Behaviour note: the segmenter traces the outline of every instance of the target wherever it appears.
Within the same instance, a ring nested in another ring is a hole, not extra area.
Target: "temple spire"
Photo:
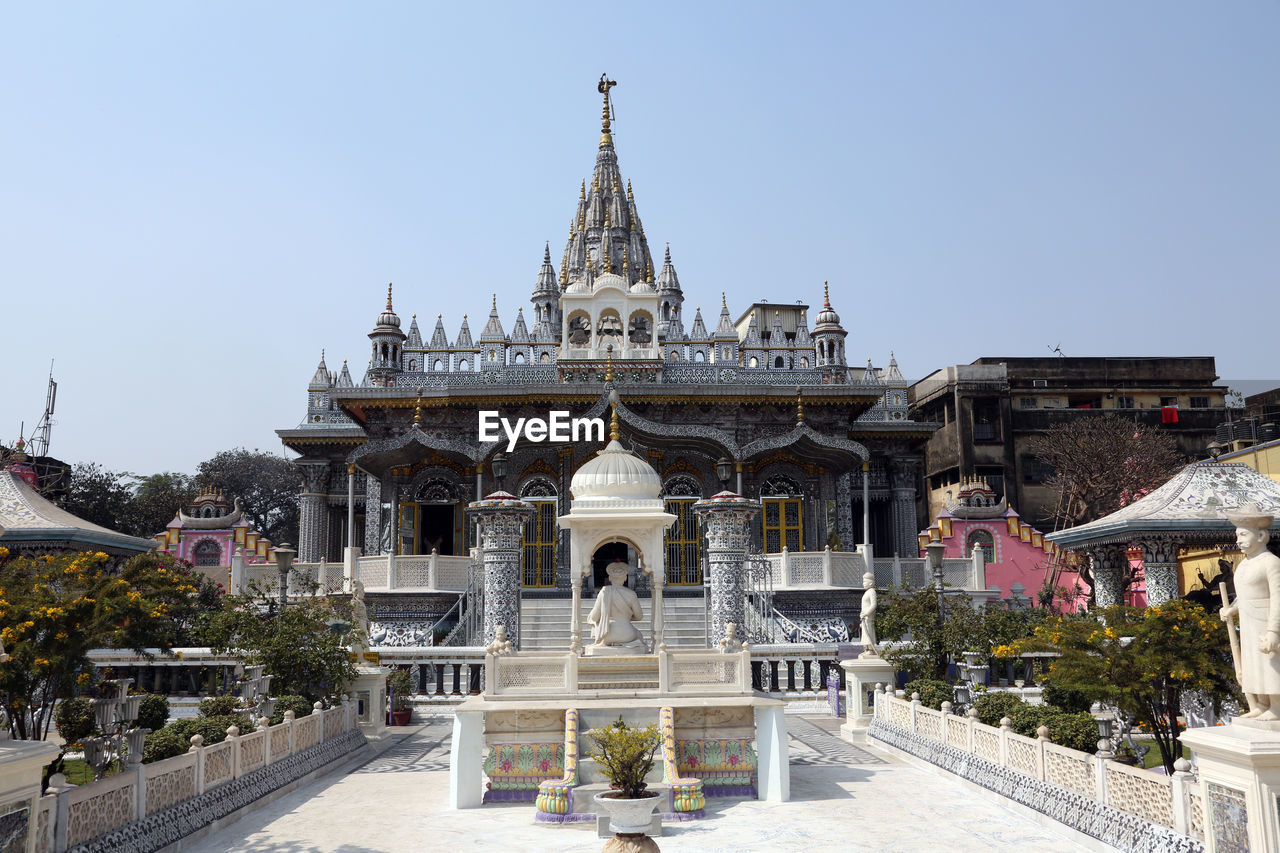
[[[611,120],[613,113],[610,95],[611,88],[617,85],[616,81],[609,80],[606,74],[602,74],[598,86],[598,90],[603,96],[602,121],[602,135],[600,141],[600,147],[612,147],[613,143],[611,135]]]

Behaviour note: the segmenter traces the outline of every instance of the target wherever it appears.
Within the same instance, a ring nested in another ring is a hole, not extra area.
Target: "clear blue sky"
[[[0,430],[7,444],[40,415],[50,358],[61,387],[52,454],[145,473],[183,469],[234,445],[279,450],[273,429],[296,425],[305,413],[305,387],[323,346],[335,371],[347,357],[358,381],[369,356],[367,338],[391,280],[405,325],[416,311],[427,333],[440,312],[452,338],[467,311],[477,332],[494,291],[507,330],[531,291],[547,239],[558,262],[580,180],[591,172],[598,134],[600,72],[617,79],[615,141],[655,252],[669,241],[689,306],[716,307],[723,289],[735,313],[757,298],[820,300],[824,278],[848,330],[850,361],[885,363],[892,349],[909,378],[984,355],[1047,355],[1056,344],[1068,355],[1214,355],[1224,379],[1280,379],[1276,321],[1280,311],[1280,2],[1020,2],[1005,3],[357,4],[7,4],[0,9],[0,163],[0,262],[4,331],[0,335]]]

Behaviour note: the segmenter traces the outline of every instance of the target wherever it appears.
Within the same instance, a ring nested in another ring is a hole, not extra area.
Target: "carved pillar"
[[[728,623],[735,623],[742,632],[744,628],[744,559],[750,539],[750,522],[760,510],[760,504],[735,494],[723,492],[716,496],[696,502],[692,508],[706,532],[710,591],[710,633],[708,640],[713,649],[725,633]]]
[[[482,644],[487,646],[494,640],[498,624],[505,626],[507,639],[518,649],[519,645],[519,605],[522,568],[521,540],[525,523],[534,512],[533,506],[505,492],[496,492],[482,500],[471,502],[467,509],[469,515],[480,522],[484,569],[484,632]]]
[[[915,474],[916,460],[907,458],[900,458],[892,460],[891,471],[891,512],[893,535],[893,542],[895,553],[901,556],[914,556],[918,553],[917,524],[915,505]]]
[[[837,521],[841,550],[851,551],[857,543],[853,532],[852,521],[853,513],[852,494],[853,476],[852,472],[847,472],[836,478]]]
[[[1170,538],[1159,537],[1138,542],[1143,554],[1148,606],[1159,605],[1179,597],[1179,589],[1177,569],[1177,542]]]
[[[1088,549],[1093,572],[1095,603],[1098,608],[1109,607],[1123,603],[1123,590],[1124,562],[1126,561],[1125,548],[1112,545]]]
[[[301,496],[298,561],[308,563],[320,562],[324,559],[327,542],[327,495],[325,491],[328,477],[328,462],[299,462],[304,481]]]
[[[385,553],[381,546],[382,526],[382,515],[381,480],[370,476],[366,478],[365,507],[365,532],[363,553],[370,555]]]

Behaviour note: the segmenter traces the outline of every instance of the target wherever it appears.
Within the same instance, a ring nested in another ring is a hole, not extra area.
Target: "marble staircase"
[[[521,651],[566,651],[570,645],[571,598],[525,598],[521,604]],[[664,625],[664,638],[668,648],[705,648],[707,644],[705,618],[705,597],[666,597],[663,601]],[[650,635],[650,617],[652,600],[645,595],[640,601],[644,618],[635,625],[647,639]],[[582,603],[583,644],[590,644],[590,624],[585,620],[592,605],[592,599],[584,599]]]

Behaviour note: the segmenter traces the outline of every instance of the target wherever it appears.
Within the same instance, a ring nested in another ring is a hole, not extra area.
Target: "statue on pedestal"
[[[1219,614],[1231,633],[1236,630],[1232,623],[1237,616],[1239,621],[1238,647],[1233,641],[1237,675],[1250,709],[1242,718],[1268,722],[1280,722],[1280,558],[1266,550],[1273,516],[1252,507],[1242,507],[1239,511],[1227,514],[1228,520],[1236,526],[1236,541],[1244,557],[1234,571],[1235,602],[1222,607]]]
[[[620,559],[606,567],[610,585],[600,590],[588,618],[592,625],[593,645],[584,650],[586,655],[615,654],[643,654],[646,650],[643,638],[632,622],[643,617],[638,597],[635,592],[624,585],[631,571],[630,565]]]
[[[858,657],[869,658],[877,656],[876,647],[875,616],[878,601],[874,575],[870,573],[865,573],[863,578],[864,592],[861,600],[860,615],[861,632],[859,642],[865,649]]]
[[[350,604],[352,619],[352,633],[351,650],[358,654],[369,650],[370,626],[370,621],[366,604],[364,598],[364,585],[359,579],[352,581],[352,596]]]

